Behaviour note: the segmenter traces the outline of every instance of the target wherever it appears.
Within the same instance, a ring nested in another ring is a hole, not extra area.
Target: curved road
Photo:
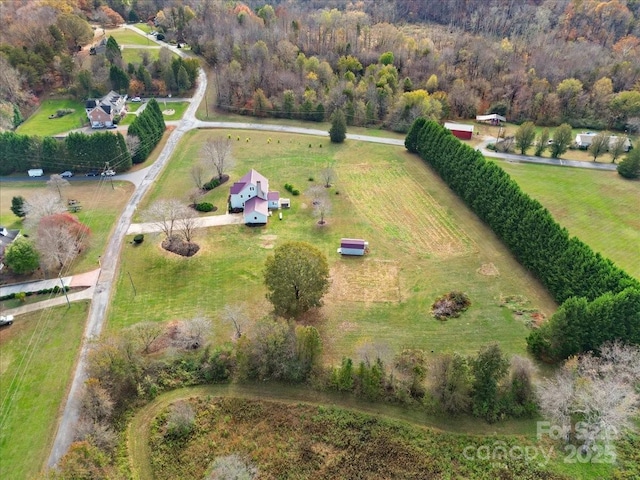
[[[141,171],[118,176],[118,179],[130,180],[138,186],[119,219],[105,252],[102,256],[102,267],[95,289],[85,329],[79,358],[48,462],[49,467],[54,467],[71,445],[79,415],[80,393],[86,377],[85,369],[90,341],[101,333],[109,303],[119,261],[119,254],[125,237],[130,227],[132,218],[139,203],[165,166],[183,135],[190,130],[208,128],[255,130],[280,132],[328,137],[328,132],[324,130],[287,126],[250,123],[200,121],[195,118],[195,113],[203,98],[207,87],[207,80],[204,71],[199,70],[198,87],[184,116],[170,136],[161,154],[153,165]],[[615,170],[617,165],[554,159],[497,153],[481,148],[483,155],[504,159],[510,161],[525,162],[603,170]],[[363,135],[347,134],[347,139],[399,146],[404,146],[404,140]],[[180,49],[162,44],[182,57],[187,55]],[[126,26],[130,29],[145,35],[141,30],[131,26]]]

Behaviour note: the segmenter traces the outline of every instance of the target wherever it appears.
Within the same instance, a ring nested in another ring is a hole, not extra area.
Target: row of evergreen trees
[[[87,172],[93,170],[101,170],[108,164],[119,171],[125,171],[131,167],[132,161],[123,136],[119,133],[101,132],[88,135],[81,133],[71,133],[63,140],[58,140],[51,137],[45,137],[22,135],[8,131],[0,133],[0,175],[7,175],[17,172],[25,172],[31,168],[41,168],[46,171],[55,173],[65,170],[72,170],[78,172]]]
[[[150,99],[145,109],[131,124],[128,129],[128,136],[134,136],[139,139],[139,143],[135,148],[132,157],[133,163],[143,163],[162,137],[166,127],[163,116],[158,103],[155,99]]]
[[[489,225],[514,254],[521,264],[537,276],[556,300],[560,304],[576,297],[587,309],[606,304],[607,324],[617,326],[599,333],[597,345],[585,333],[585,318],[579,309],[562,307],[544,328],[533,333],[528,340],[530,348],[538,355],[559,358],[598,347],[602,341],[618,339],[640,344],[640,303],[636,299],[640,294],[640,283],[575,237],[570,237],[567,231],[558,224],[541,204],[524,193],[514,181],[498,165],[487,161],[480,152],[461,142],[439,124],[419,118],[413,124],[405,140],[405,146],[410,152],[417,153],[430,165],[485,223]]]

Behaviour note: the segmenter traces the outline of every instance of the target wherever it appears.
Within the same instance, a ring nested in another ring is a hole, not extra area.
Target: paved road
[[[119,254],[132,218],[139,203],[165,166],[183,135],[194,127],[196,110],[204,96],[207,84],[206,75],[200,70],[198,80],[198,87],[193,97],[192,101],[178,127],[171,133],[163,150],[154,164],[146,170],[146,174],[141,180],[119,219],[102,258],[103,267],[94,290],[94,294],[85,328],[80,355],[62,416],[60,420],[48,464],[51,467],[55,466],[68,449],[73,440],[76,426],[79,416],[80,396],[86,376],[86,365],[91,339],[98,337],[101,332],[110,300],[112,287],[119,262]],[[172,48],[178,55],[182,55],[181,49]]]

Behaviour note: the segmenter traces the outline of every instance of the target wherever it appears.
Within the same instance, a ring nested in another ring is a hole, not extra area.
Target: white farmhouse
[[[229,203],[231,209],[242,209],[244,214],[245,224],[265,224],[269,215],[269,210],[277,210],[279,207],[279,192],[275,191],[269,191],[269,183],[268,179],[253,169],[238,181],[231,185]]]

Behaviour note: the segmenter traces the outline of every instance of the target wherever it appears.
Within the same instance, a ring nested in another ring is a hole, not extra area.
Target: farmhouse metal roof
[[[245,216],[254,212],[262,214],[266,216],[268,215],[268,202],[265,200],[258,197],[254,197],[245,202],[244,211]]]
[[[465,124],[461,124],[449,122],[445,122],[444,127],[445,128],[451,130],[470,132],[474,132],[474,126],[472,125]]]

